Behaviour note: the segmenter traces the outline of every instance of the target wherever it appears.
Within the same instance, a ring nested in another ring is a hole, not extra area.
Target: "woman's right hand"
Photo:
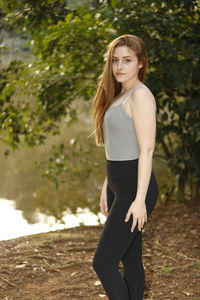
[[[100,200],[99,206],[100,206],[101,213],[106,217],[108,216],[108,212],[107,199],[107,190],[106,192],[107,186],[107,179],[105,179],[102,189]]]

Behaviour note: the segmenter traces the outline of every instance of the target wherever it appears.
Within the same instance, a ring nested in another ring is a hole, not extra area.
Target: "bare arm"
[[[102,190],[100,198],[100,204],[99,202],[101,212],[103,215],[107,217],[108,215],[107,197],[106,193],[107,185],[107,178],[106,176],[103,184],[102,189]]]
[[[152,159],[155,145],[156,129],[156,118],[154,100],[155,102],[153,95],[148,90],[144,89],[138,89],[134,94],[134,99],[131,99],[131,107],[133,119],[139,147],[140,149],[140,154],[138,162],[138,180],[136,200],[145,202],[145,199],[148,187],[152,169]]]
[[[152,168],[152,161],[153,153],[155,145],[156,129],[156,106],[154,102],[155,100],[152,94],[148,90],[144,89],[139,89],[135,91],[134,95],[131,95],[131,99],[130,103],[138,144],[140,149],[140,153],[138,161],[138,173],[137,192],[136,196],[131,205],[128,211],[126,216],[125,221],[129,220],[131,214],[133,214],[133,221],[131,231],[133,231],[138,220],[138,228],[140,231],[146,221],[147,223],[147,214],[145,200],[148,187],[150,179]]]

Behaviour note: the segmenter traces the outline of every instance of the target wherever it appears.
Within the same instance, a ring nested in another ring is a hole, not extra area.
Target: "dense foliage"
[[[156,153],[166,161],[171,170],[172,178],[165,191],[167,196],[174,191],[179,199],[188,195],[194,198],[198,197],[200,192],[200,171],[199,167],[200,133],[200,102],[199,98],[200,86],[199,74],[200,70],[199,51],[200,30],[199,19],[200,6],[199,1],[177,0],[164,1],[124,0],[120,1],[114,0],[100,1],[96,0],[84,1],[51,0],[45,1],[30,1],[0,0],[2,13],[4,17],[1,26],[9,26],[21,34],[26,35],[28,42],[27,46],[32,54],[32,63],[27,64],[21,61],[13,61],[7,69],[1,70],[0,95],[0,129],[1,139],[14,149],[22,142],[32,147],[39,144],[44,143],[49,134],[59,134],[58,125],[62,118],[67,115],[70,121],[76,118],[76,110],[72,109],[71,105],[74,100],[81,97],[86,101],[90,101],[94,95],[98,76],[101,73],[106,45],[116,36],[127,33],[135,34],[142,37],[147,47],[149,65],[146,83],[152,91],[157,101],[158,115],[157,140]],[[68,150],[61,146],[60,151],[54,149],[50,165],[45,167],[50,169],[45,173],[48,178],[57,181],[65,176]],[[62,152],[65,158],[64,162],[54,169],[52,161],[59,158]],[[85,154],[89,147],[87,143]],[[86,142],[92,143],[91,139]],[[76,155],[80,154],[77,149]]]

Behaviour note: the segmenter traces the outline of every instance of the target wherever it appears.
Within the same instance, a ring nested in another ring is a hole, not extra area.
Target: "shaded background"
[[[99,211],[99,198],[105,174],[104,147],[96,147],[94,137],[87,137],[93,131],[90,111],[97,85],[97,81],[104,64],[104,56],[107,44],[119,35],[128,33],[140,36],[146,44],[149,65],[145,84],[152,90],[157,103],[157,135],[153,161],[153,169],[159,185],[159,201],[161,205],[170,205],[170,201],[194,201],[199,198],[200,190],[200,101],[199,96],[200,84],[199,39],[200,41],[199,21],[200,1],[114,1],[53,1],[4,1],[0,2],[1,79],[0,84],[0,160],[1,164],[0,177],[0,197],[15,200],[17,209],[22,210],[24,218],[30,223],[37,222],[36,211],[55,217],[58,222],[62,222],[64,212],[76,213],[78,208],[88,208],[97,215]]]

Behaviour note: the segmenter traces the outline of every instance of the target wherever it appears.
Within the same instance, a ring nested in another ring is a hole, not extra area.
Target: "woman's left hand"
[[[131,228],[131,232],[133,232],[138,220],[138,229],[140,232],[144,225],[144,222],[147,222],[147,215],[146,206],[145,202],[140,201],[135,199],[131,205],[126,215],[125,222],[127,222],[132,214],[133,218],[132,226]]]

